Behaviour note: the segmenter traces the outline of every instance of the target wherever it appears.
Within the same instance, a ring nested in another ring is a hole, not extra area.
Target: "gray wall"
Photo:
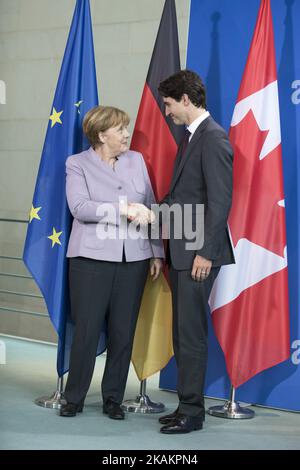
[[[32,199],[36,175],[59,71],[76,0],[0,0],[0,79],[6,83],[6,104],[0,104],[0,218],[27,219]],[[163,7],[165,0],[90,0],[93,26],[99,97],[101,103],[115,105],[128,111],[132,119],[129,129],[133,128]],[[0,311],[0,331],[8,333],[31,337],[53,340],[53,332],[47,319]],[[26,227],[22,225],[0,222],[0,255],[21,255]],[[190,0],[176,0],[182,67],[185,67]],[[44,307],[40,301],[0,293],[0,304],[44,312]],[[25,279],[7,279],[0,275],[0,289],[9,289],[36,292],[33,282]],[[21,263],[0,260],[0,271],[26,273]]]

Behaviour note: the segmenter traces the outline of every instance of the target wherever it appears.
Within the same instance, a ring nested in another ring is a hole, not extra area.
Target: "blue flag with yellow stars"
[[[57,367],[58,375],[62,376],[69,368],[69,356],[72,337],[72,324],[69,313],[68,274],[68,262],[66,254],[72,219],[67,204],[65,192],[65,162],[68,156],[83,151],[89,146],[83,134],[82,127],[82,120],[87,111],[98,104],[98,99],[94,52],[89,0],[77,0],[76,5],[51,111],[33,198],[23,256],[24,261],[43,294],[51,320],[58,334],[58,346]],[[101,334],[98,352],[104,351],[105,346],[105,335]]]

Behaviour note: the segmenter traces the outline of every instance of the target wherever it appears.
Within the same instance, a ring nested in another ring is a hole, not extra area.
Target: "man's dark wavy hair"
[[[161,96],[166,97],[170,97],[174,99],[179,102],[184,94],[188,95],[191,102],[197,107],[201,107],[206,109],[206,93],[204,85],[200,77],[194,72],[190,70],[183,70],[169,77],[160,83],[158,90]]]

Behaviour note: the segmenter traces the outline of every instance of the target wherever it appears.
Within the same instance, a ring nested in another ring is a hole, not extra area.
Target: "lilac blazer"
[[[127,203],[134,202],[144,204],[148,207],[156,202],[144,160],[140,152],[128,151],[119,156],[114,169],[107,163],[101,160],[91,146],[87,151],[68,157],[66,164],[66,191],[69,208],[74,218],[66,257],[75,257],[80,256],[99,260],[112,261],[122,261],[123,247],[127,261],[136,261],[154,257],[164,258],[164,251],[162,241],[148,239],[148,227],[138,234],[136,228],[129,223],[125,217],[119,215],[119,202],[127,199]],[[134,229],[133,237],[130,228]]]

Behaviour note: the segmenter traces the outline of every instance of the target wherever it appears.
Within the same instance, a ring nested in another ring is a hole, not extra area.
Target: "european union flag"
[[[69,354],[72,335],[72,323],[69,316],[68,276],[68,266],[66,254],[72,219],[67,205],[65,193],[65,161],[68,156],[82,151],[87,148],[88,144],[82,132],[82,120],[87,111],[98,104],[98,97],[91,21],[89,0],[77,0],[76,5],[51,111],[33,199],[23,257],[25,263],[39,287],[44,297],[52,323],[58,334],[58,345],[57,370],[60,377],[69,369]],[[104,349],[104,335],[102,335],[102,349]]]

